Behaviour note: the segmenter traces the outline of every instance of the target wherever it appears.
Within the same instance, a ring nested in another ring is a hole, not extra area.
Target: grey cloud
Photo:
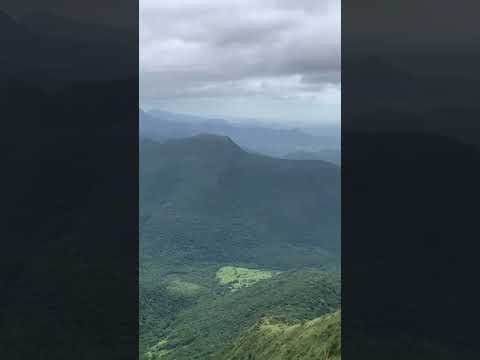
[[[288,0],[275,0],[275,4],[280,7],[288,9],[292,9],[301,10],[307,12],[319,10],[325,10],[332,2],[335,6],[335,1],[325,0],[294,0],[296,1]]]
[[[327,83],[334,84],[339,84],[341,80],[341,76],[339,72],[335,72],[331,71],[333,72],[327,72],[311,73],[303,75],[302,76],[302,81],[306,84],[323,84]]]
[[[255,94],[276,97],[304,97],[317,91],[323,91],[328,84],[339,87],[340,75],[340,0],[302,0],[298,1],[276,0],[233,0],[229,1],[211,0],[160,1],[141,0],[140,77],[140,95],[145,98],[245,96]]]

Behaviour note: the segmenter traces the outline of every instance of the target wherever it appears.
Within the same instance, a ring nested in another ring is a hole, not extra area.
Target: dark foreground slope
[[[478,341],[475,330],[478,326],[478,293],[472,285],[478,280],[478,215],[480,175],[478,171],[480,160],[478,149],[449,137],[409,132],[400,133],[346,133],[342,173],[344,180],[342,194],[348,201],[348,206],[342,208],[342,262],[345,266],[341,274],[344,287],[342,307],[344,339],[351,345],[343,348],[345,357],[377,359],[411,359],[442,358],[437,355],[449,348],[451,352],[459,354],[470,351],[478,354]],[[444,357],[467,359],[479,357],[457,355]]]
[[[90,32],[91,37],[80,41],[67,37],[62,40],[54,40],[0,11],[0,41],[2,45],[0,56],[0,104],[2,123],[2,178],[1,197],[4,211],[1,218],[0,279],[0,339],[1,357],[7,359],[131,359],[135,357],[137,314],[137,218],[136,177],[138,137],[137,105],[138,101],[138,45],[120,36],[116,45],[109,40],[92,46],[90,39],[98,34]],[[65,34],[63,26],[56,26],[55,33]],[[48,11],[48,2],[41,2],[42,10]],[[110,19],[116,16],[115,10],[109,13]],[[87,18],[85,28],[90,28]]]
[[[340,249],[340,170],[337,166],[321,161],[297,161],[271,158],[247,153],[226,137],[203,135],[179,140],[171,140],[161,144],[146,140],[141,143],[140,158],[141,252],[144,259],[178,259],[184,262],[192,261],[237,262],[277,268],[289,268],[299,266],[338,266]]]

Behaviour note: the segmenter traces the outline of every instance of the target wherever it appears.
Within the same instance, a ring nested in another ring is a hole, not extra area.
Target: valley
[[[338,320],[331,327],[329,314],[339,319],[340,299],[340,168],[332,163],[317,160],[301,161],[282,159],[247,152],[226,136],[200,134],[195,136],[158,142],[150,139],[140,139],[140,358],[146,360],[198,360],[268,359],[273,350],[268,348],[274,339],[286,345],[271,359],[336,359],[326,348],[339,348],[340,325]],[[309,357],[287,357],[297,343],[298,338],[305,339]],[[312,336],[326,339],[317,345]],[[251,348],[251,358],[245,347]]]

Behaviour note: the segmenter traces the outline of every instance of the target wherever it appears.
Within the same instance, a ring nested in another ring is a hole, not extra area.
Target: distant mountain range
[[[339,137],[331,134],[323,136],[313,135],[298,129],[283,129],[267,127],[256,125],[242,125],[230,123],[221,119],[209,119],[188,115],[175,114],[163,111],[157,111],[147,112],[140,110],[140,136],[162,141],[169,138],[182,138],[207,133],[225,136],[229,137],[240,146],[249,151],[277,157],[282,157],[287,154],[299,151],[313,152],[338,150],[340,145]]]
[[[315,152],[299,151],[288,154],[284,156],[285,159],[298,160],[319,160],[328,161],[338,165],[340,165],[341,161],[341,151],[333,149],[326,149],[324,150],[320,150]]]

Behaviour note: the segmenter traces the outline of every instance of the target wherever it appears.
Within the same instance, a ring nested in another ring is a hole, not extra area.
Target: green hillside
[[[321,161],[304,162],[272,158],[247,153],[226,137],[204,135],[180,140],[171,140],[161,144],[150,141],[143,141],[140,148],[140,221],[141,255],[143,259],[178,260],[182,263],[194,261],[232,263],[244,263],[273,268],[289,268],[301,266],[324,266],[338,269],[340,260],[340,170],[337,166]]]
[[[216,358],[216,360],[309,360],[341,360],[341,327],[340,310],[312,320],[297,324],[290,325],[271,318],[265,318],[252,327],[236,341],[233,347]]]
[[[229,291],[215,295],[207,295],[200,297],[197,303],[191,306],[185,306],[184,310],[178,312],[173,320],[163,321],[165,328],[157,332],[157,342],[147,350],[145,358],[149,359],[176,360],[212,359],[234,342],[241,334],[265,316],[280,319],[286,323],[293,324],[311,319],[337,310],[340,305],[340,281],[339,276],[333,274],[311,269],[313,270],[293,271],[281,273],[252,285],[233,292]]]
[[[142,141],[140,148],[140,258],[139,275],[140,297],[140,359],[145,360],[211,360],[231,347],[247,330],[266,317],[291,325],[313,319],[337,310],[340,302],[340,169],[332,164],[320,161],[301,161],[278,159],[247,153],[225,136],[202,135],[189,138],[162,142]]]

